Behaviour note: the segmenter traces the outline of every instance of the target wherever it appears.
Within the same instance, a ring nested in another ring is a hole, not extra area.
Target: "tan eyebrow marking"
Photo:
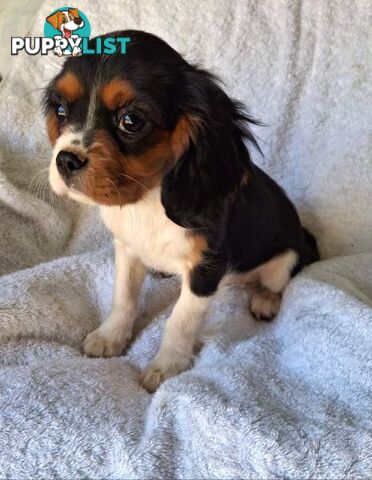
[[[129,82],[118,78],[114,78],[102,87],[100,93],[101,99],[104,105],[111,110],[115,110],[122,105],[131,101],[134,99],[134,92],[132,87]]]
[[[61,94],[68,102],[72,102],[76,100],[83,95],[84,91],[83,86],[75,74],[71,72],[67,72],[58,80],[56,84],[56,88]]]

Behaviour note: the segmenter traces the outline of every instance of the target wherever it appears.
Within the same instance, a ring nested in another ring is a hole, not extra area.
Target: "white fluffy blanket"
[[[81,341],[109,311],[113,276],[113,259],[110,241],[94,210],[51,198],[45,179],[50,153],[40,112],[40,91],[59,69],[59,58],[23,55],[17,58],[0,88],[0,293],[0,477],[15,479],[46,478],[294,478],[372,478],[372,199],[371,145],[372,104],[371,75],[371,3],[367,0],[302,1],[274,0],[229,1],[217,0],[112,0],[108,2],[79,1],[75,6],[86,12],[96,34],[122,28],[140,28],[158,34],[193,61],[197,61],[221,75],[228,91],[248,104],[252,114],[269,126],[256,130],[267,160],[256,160],[284,186],[300,210],[304,223],[317,234],[325,261],[313,265],[289,284],[281,311],[273,324],[256,324],[247,312],[247,293],[237,289],[225,289],[213,304],[204,333],[206,343],[192,370],[164,383],[154,395],[149,395],[138,384],[138,372],[150,361],[159,345],[162,326],[178,294],[177,280],[146,278],[136,336],[124,357],[106,360],[84,358],[80,352]],[[57,6],[48,0],[37,15],[30,35],[42,35],[44,18]]]

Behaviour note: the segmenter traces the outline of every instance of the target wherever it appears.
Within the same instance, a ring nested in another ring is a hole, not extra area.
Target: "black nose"
[[[77,25],[80,25],[82,23],[82,19],[80,18],[75,18],[74,21]]]
[[[58,171],[64,178],[69,179],[75,172],[83,167],[87,162],[86,160],[82,160],[75,154],[71,152],[64,151],[60,151],[56,158],[56,163]]]

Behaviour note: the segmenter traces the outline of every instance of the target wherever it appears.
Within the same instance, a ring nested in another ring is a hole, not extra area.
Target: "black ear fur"
[[[231,100],[219,86],[215,78],[203,70],[193,67],[186,72],[180,90],[182,96],[176,100],[181,113],[195,120],[194,131],[188,148],[178,160],[173,169],[163,177],[161,198],[168,217],[177,224],[189,228],[196,228],[212,226],[223,219],[228,203],[229,196],[239,187],[244,176],[251,173],[251,160],[243,140],[250,142],[259,150],[257,143],[249,129],[249,123],[259,124],[244,113],[240,104]]]

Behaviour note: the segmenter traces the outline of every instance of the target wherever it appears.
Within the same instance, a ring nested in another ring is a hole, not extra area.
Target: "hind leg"
[[[289,282],[291,277],[291,273],[298,261],[298,255],[294,250],[289,250],[276,256],[262,265],[256,268],[254,272],[257,283],[250,300],[250,310],[256,319],[269,321],[276,316],[280,309],[282,293],[286,286]]]
[[[269,290],[261,289],[257,288],[251,295],[250,303],[249,307],[252,314],[256,320],[270,321],[276,316],[279,311],[281,303],[281,294],[277,293],[270,292]]]

